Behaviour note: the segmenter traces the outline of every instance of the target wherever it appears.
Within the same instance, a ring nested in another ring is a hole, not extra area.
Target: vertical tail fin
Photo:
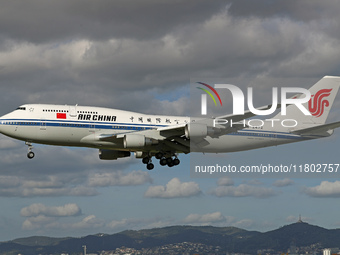
[[[330,76],[325,76],[309,89],[311,95],[311,99],[306,103],[302,105],[310,111],[311,115],[305,115],[294,105],[289,105],[287,108],[287,113],[284,117],[281,113],[275,116],[274,119],[281,119],[279,120],[288,119],[294,119],[298,121],[298,128],[306,128],[317,125],[321,125],[325,123],[329,114],[331,108],[338,91],[340,84],[340,77]]]

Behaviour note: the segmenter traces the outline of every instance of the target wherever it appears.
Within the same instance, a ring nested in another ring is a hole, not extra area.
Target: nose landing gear
[[[29,159],[33,159],[35,155],[35,154],[32,150],[33,148],[32,143],[28,142],[24,143],[27,145],[28,145],[28,151],[27,156]]]

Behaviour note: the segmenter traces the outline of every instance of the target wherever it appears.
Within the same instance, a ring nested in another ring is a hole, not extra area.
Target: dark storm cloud
[[[167,95],[189,83],[190,77],[216,77],[228,79],[228,82],[238,81],[237,85],[270,87],[279,85],[300,86],[308,85],[326,74],[335,75],[340,72],[338,39],[337,38],[338,22],[333,10],[329,10],[331,15],[320,16],[320,21],[297,21],[289,15],[262,15],[257,9],[270,11],[269,2],[258,1],[258,6],[247,8],[249,16],[243,16],[241,9],[251,3],[241,1],[217,2],[199,1],[182,3],[178,1],[143,1],[143,3],[126,1],[95,2],[89,1],[51,1],[33,1],[22,10],[18,6],[27,4],[15,1],[3,3],[0,18],[0,41],[0,78],[2,109],[3,114],[25,103],[44,103],[94,105],[161,114],[175,114],[186,115],[188,104],[182,96],[172,102],[157,99],[156,95]],[[307,2],[297,1],[300,5],[323,10],[337,8],[329,1],[324,6],[313,1]],[[294,3],[278,1],[279,6],[285,6],[282,12],[292,13],[289,8],[293,8],[298,17],[299,7],[295,10]],[[158,16],[164,17],[154,22]],[[281,84],[277,84],[278,79],[282,79]],[[272,10],[273,14],[281,14]],[[51,24],[58,27],[52,29]],[[300,20],[304,20],[302,13]]]
[[[288,17],[295,20],[304,21],[309,21],[326,17],[332,16],[336,16],[340,8],[337,0],[327,0],[323,1],[313,0],[259,0],[255,1],[249,0],[235,0],[233,1],[228,1],[231,3],[230,7],[230,11],[231,15],[237,16],[241,16],[245,17],[254,16],[265,18],[278,17]]]
[[[50,41],[57,41],[78,38],[87,38],[93,40],[105,40],[111,38],[131,38],[147,40],[151,38],[162,37],[170,30],[182,24],[190,24],[206,19],[216,12],[225,5],[224,1],[208,1],[200,0],[178,1],[159,1],[151,0],[143,1],[121,0],[116,1],[106,0],[93,1],[89,0],[80,0],[70,1],[64,0],[54,1],[34,0],[29,2],[13,0],[2,2],[0,14],[0,34],[4,35],[12,39],[38,43]]]
[[[337,8],[332,1],[319,2],[313,1],[255,1],[226,1],[148,1],[54,1],[34,1],[29,2],[9,1],[2,4],[0,19],[0,98],[2,105],[0,112],[4,114],[24,103],[42,103],[95,105],[158,114],[186,115],[190,106],[187,98],[189,93],[183,94],[183,89],[192,77],[205,79],[217,77],[242,87],[251,86],[266,88],[274,86],[298,86],[307,87],[325,75],[336,75],[340,73],[340,55],[338,34],[339,22],[335,13]],[[315,8],[330,15],[313,16],[313,20],[304,18],[304,10]],[[163,100],[176,91],[173,101]],[[282,7],[279,12],[273,2]],[[266,99],[269,93],[265,94],[259,99]],[[262,100],[261,105],[269,102]]]

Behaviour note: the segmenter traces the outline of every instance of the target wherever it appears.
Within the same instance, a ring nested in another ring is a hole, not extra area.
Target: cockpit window
[[[15,110],[26,110],[26,107],[19,107]]]

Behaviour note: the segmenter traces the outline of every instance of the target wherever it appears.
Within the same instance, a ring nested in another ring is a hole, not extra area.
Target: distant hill
[[[291,244],[294,242],[297,247],[308,246],[313,244],[320,243],[322,247],[340,247],[340,229],[329,230],[327,229],[305,223],[293,223],[295,224],[288,225],[272,231],[270,231],[256,235],[243,242],[238,243],[235,247],[236,250],[241,250],[244,252],[252,253],[254,250],[265,249],[271,249],[279,251],[287,251]]]
[[[62,241],[69,239],[70,238],[55,238],[40,236],[31,236],[33,237],[22,238],[16,239],[11,242],[14,243],[26,246],[51,246],[56,245]]]
[[[144,248],[149,248],[171,244],[187,242],[198,243],[215,246],[220,246],[223,252],[234,252],[256,254],[257,250],[270,248],[276,251],[282,251],[286,252],[293,241],[298,246],[308,246],[314,244],[319,243],[324,247],[336,247],[340,246],[340,229],[330,230],[305,223],[296,223],[263,233],[255,231],[247,231],[243,229],[232,227],[192,226],[176,226],[135,231],[130,230],[111,235],[100,234],[87,236],[80,238],[72,238],[68,237],[64,238],[34,237],[22,238],[7,242],[0,243],[0,254],[15,254],[22,253],[26,255],[37,254],[72,253],[81,253],[83,244],[87,246],[89,252],[96,252],[104,250],[113,250],[122,246],[139,249]]]

